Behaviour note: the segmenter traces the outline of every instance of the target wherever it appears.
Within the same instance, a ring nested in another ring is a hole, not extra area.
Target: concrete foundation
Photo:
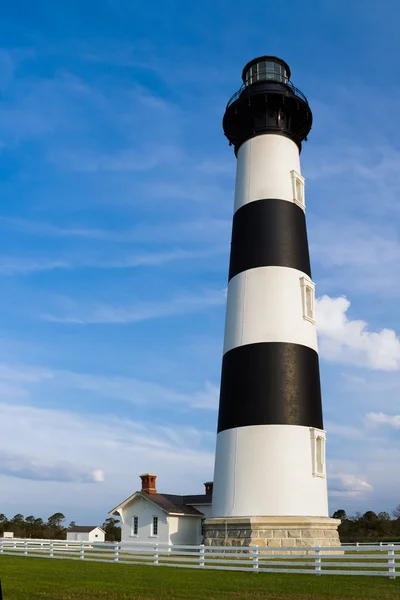
[[[340,541],[338,531],[340,520],[327,517],[230,517],[226,518],[212,518],[205,521],[205,533],[204,544],[210,546],[251,546],[255,545],[262,547],[281,548],[290,551],[290,548],[309,547],[319,545],[325,547],[340,546]]]

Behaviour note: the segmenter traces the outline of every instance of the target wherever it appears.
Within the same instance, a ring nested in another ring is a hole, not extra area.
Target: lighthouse
[[[223,119],[224,132],[235,152],[237,163],[218,421],[211,518],[205,522],[205,544],[285,546],[337,545],[339,541],[337,529],[339,521],[328,516],[325,446],[326,437],[323,422],[315,312],[315,285],[312,278],[307,235],[305,184],[300,165],[300,152],[312,126],[312,113],[305,95],[292,84],[290,68],[285,61],[273,56],[263,56],[249,62],[242,71],[243,84],[228,102]]]

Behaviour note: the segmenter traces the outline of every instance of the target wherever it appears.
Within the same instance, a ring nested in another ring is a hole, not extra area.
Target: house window
[[[325,465],[325,431],[315,429],[311,429],[312,458],[313,466],[313,476],[320,477],[325,477],[326,470]]]
[[[158,536],[158,518],[157,516],[153,516],[152,525],[152,530],[151,535],[154,536]]]
[[[204,537],[205,533],[205,519],[201,519],[201,536]]]
[[[132,517],[131,530],[131,536],[137,536],[138,534],[138,516],[134,516]]]
[[[292,183],[293,201],[300,207],[304,210],[305,209],[304,186],[305,181],[303,177],[298,173],[294,169],[291,172]]]
[[[98,536],[98,534],[95,534],[95,538],[99,537]]]
[[[302,298],[303,318],[315,324],[315,285],[310,278],[306,277],[301,277],[300,280]]]

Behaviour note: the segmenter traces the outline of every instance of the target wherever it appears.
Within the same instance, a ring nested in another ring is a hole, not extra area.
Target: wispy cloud
[[[310,250],[315,262],[323,269],[324,274],[321,278],[325,288],[345,288],[353,292],[367,292],[375,296],[386,297],[398,297],[400,288],[394,284],[400,278],[400,241],[395,229],[390,221],[380,224],[375,222],[371,223],[365,220],[342,218],[339,222],[336,217],[328,220],[314,218],[310,218]]]
[[[14,365],[0,364],[0,380],[4,381],[20,383],[35,383],[48,380],[54,377],[53,373],[51,369],[41,367],[26,365]]]
[[[358,203],[365,202],[364,211],[367,207],[371,212],[375,212],[374,208],[379,198],[379,209],[392,212],[399,212],[396,200],[400,191],[400,176],[398,170],[398,165],[400,158],[400,153],[388,139],[381,138],[376,139],[374,145],[360,143],[358,132],[354,131],[354,139],[342,138],[324,148],[316,148],[312,154],[312,158],[307,167],[307,177],[316,180],[336,180],[340,176],[341,180],[340,185],[352,190],[353,194],[353,202]]]
[[[84,324],[129,324],[152,319],[156,319],[191,313],[223,305],[225,302],[225,295],[223,290],[205,290],[197,294],[177,296],[169,301],[161,301],[137,302],[136,304],[126,307],[121,307],[110,305],[96,305],[88,307],[82,307],[78,306],[74,312],[67,315],[43,314],[41,318],[48,321],[83,325]]]
[[[33,273],[57,270],[72,270],[89,268],[96,269],[130,269],[145,266],[160,266],[169,263],[190,260],[200,260],[221,255],[227,250],[221,247],[214,247],[210,248],[194,250],[178,249],[167,250],[156,252],[139,252],[125,253],[113,259],[108,258],[84,256],[71,256],[67,258],[53,259],[40,258],[36,259],[25,257],[0,257],[0,275],[4,276],[25,275]]]
[[[185,410],[194,409],[209,411],[217,410],[219,390],[212,382],[206,381],[202,386],[178,386],[174,387],[132,377],[126,377],[111,375],[104,375],[52,369],[31,365],[16,365],[0,364],[0,392],[4,398],[25,397],[33,399],[37,397],[48,398],[55,396],[65,398],[73,390],[81,392],[81,399],[95,397],[127,402],[139,406],[161,406],[178,407]]]
[[[329,433],[329,439],[332,439],[332,436],[339,438],[350,439],[350,440],[359,439],[365,439],[368,434],[364,431],[362,427],[357,427],[352,425],[348,425],[330,421],[325,423],[325,427]]]
[[[31,389],[53,378],[54,375],[50,369],[26,365],[16,365],[0,364],[0,394],[2,398],[14,399],[27,397]]]
[[[147,223],[128,229],[119,228],[114,230],[101,228],[77,226],[64,226],[33,220],[12,218],[0,216],[0,226],[7,230],[11,230],[26,234],[38,236],[45,236],[57,238],[75,238],[96,241],[116,242],[124,244],[129,243],[150,243],[155,244],[173,242],[174,244],[191,243],[199,243],[203,244],[229,242],[231,223],[230,219],[214,218],[199,218],[195,220],[180,221],[176,219],[170,221],[158,222],[154,224]]]
[[[340,473],[342,474],[330,475],[328,478],[328,482],[329,494],[333,497],[356,497],[367,493],[372,492],[373,488],[371,484],[366,481],[362,478],[349,473]]]
[[[143,149],[140,153],[130,149],[126,150],[117,150],[113,153],[109,154],[105,154],[87,151],[78,153],[74,152],[63,152],[53,153],[47,157],[64,170],[86,173],[113,172],[116,173],[140,173],[150,171],[157,167],[169,165],[176,163],[181,154],[181,149],[178,147],[160,145],[156,147],[152,147],[147,150]]]
[[[58,371],[53,374],[57,379],[56,383],[65,389],[78,389],[84,392],[93,392],[99,396],[127,401],[135,405],[150,406],[177,406],[187,409],[216,410],[218,405],[219,388],[210,382],[206,381],[203,388],[199,390],[184,391],[155,383],[126,377],[106,376],[95,375]]]
[[[0,257],[0,275],[9,276],[18,274],[22,275],[42,271],[50,271],[56,269],[68,269],[72,266],[69,261],[61,259],[58,260],[43,258],[34,259],[26,257]]]
[[[390,415],[380,412],[372,412],[367,414],[365,418],[367,423],[377,425],[386,425],[395,429],[400,429],[400,415]]]

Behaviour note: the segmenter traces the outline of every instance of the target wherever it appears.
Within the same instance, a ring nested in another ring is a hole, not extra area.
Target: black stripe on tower
[[[228,429],[247,426],[276,424],[305,426],[323,429],[323,424],[318,353],[307,346],[283,342],[270,342],[250,344],[237,347],[227,352],[223,358],[218,425],[218,433]]]
[[[305,273],[311,278],[311,270],[305,216],[304,211],[293,202],[279,199],[263,199],[250,202],[239,208],[234,215],[233,221],[229,276],[229,280],[237,274],[252,268],[267,266],[277,266],[294,268]]]

